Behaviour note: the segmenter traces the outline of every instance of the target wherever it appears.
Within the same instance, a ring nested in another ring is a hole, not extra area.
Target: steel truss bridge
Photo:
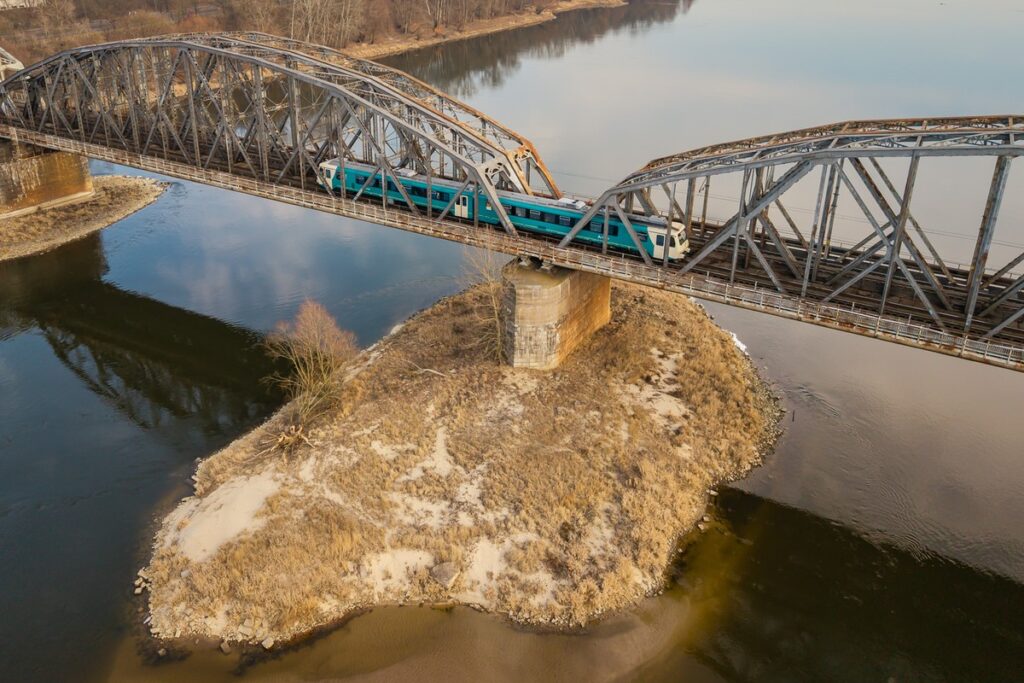
[[[1024,115],[850,122],[723,144],[655,160],[593,200],[584,216],[560,242],[517,231],[497,199],[499,190],[559,198],[562,194],[531,142],[478,111],[401,72],[329,49],[253,32],[165,36],[70,49],[29,67],[0,83],[0,137],[24,144],[69,152],[276,200],[734,305],[1024,371],[1024,276],[1013,271],[1024,263],[1024,252],[996,264],[989,261],[1012,160],[1024,153]],[[976,224],[969,227],[975,243],[971,260],[961,265],[944,258],[910,208],[922,159],[933,157],[991,159],[992,173]],[[452,203],[441,211],[417,208],[398,180],[409,169],[431,180],[453,181],[496,209],[503,225],[497,229],[455,217]],[[336,197],[319,186],[321,161],[332,159],[368,164],[394,182],[405,201],[372,200],[360,191]],[[651,259],[629,217],[656,216],[685,225],[691,244],[691,254],[680,262]],[[713,220],[707,212],[712,183],[738,186],[738,196],[725,219]],[[858,211],[860,241],[840,242],[835,236],[840,198]],[[619,218],[641,254],[618,252],[607,245],[607,217]],[[809,220],[794,220],[788,198],[809,184],[814,205]],[[583,244],[575,237],[602,224],[604,247]],[[897,177],[892,169],[894,158],[907,164]]]

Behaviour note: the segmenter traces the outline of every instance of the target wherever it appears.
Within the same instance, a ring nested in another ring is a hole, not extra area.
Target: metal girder
[[[558,244],[516,230],[499,201],[499,191],[558,196],[557,187],[528,142],[475,110],[402,73],[325,48],[259,34],[214,34],[161,37],[91,46],[62,52],[0,82],[0,135],[36,145],[69,151],[476,245],[495,243],[492,230],[453,218],[454,199],[441,211],[418,208],[400,180],[407,169],[425,177],[428,191],[442,178],[492,206],[505,230],[503,250],[668,289],[723,298],[726,302],[846,329],[1024,367],[1024,279],[1011,271],[1024,260],[1024,253],[993,273],[986,267],[1009,165],[1024,152],[1024,116],[852,122],[708,147],[654,161],[600,195]],[[909,208],[918,164],[933,157],[998,157],[993,177],[970,269],[944,261]],[[320,162],[334,158],[342,165],[359,161],[395,187],[395,198],[368,202],[363,187],[336,197],[320,188]],[[661,222],[681,225],[694,251],[681,260],[650,258],[638,227]],[[743,182],[730,219],[717,224],[708,220],[711,177],[733,173]],[[871,230],[852,247],[833,238],[841,204],[849,194]],[[809,225],[797,220],[789,209],[803,179],[818,167],[817,204]],[[877,160],[903,157],[911,163],[905,188],[898,190]],[[608,244],[610,216],[622,225],[632,246],[626,251]],[[601,242],[577,239],[582,228],[601,222]]]
[[[117,42],[65,51],[26,69],[0,84],[0,119],[39,132],[49,132],[138,153],[169,158],[181,155],[202,168],[226,167],[229,172],[303,186],[319,174],[317,161],[336,157],[378,165],[391,177],[401,168],[460,182],[468,178],[497,210],[507,231],[516,232],[497,200],[498,189],[529,193],[519,168],[503,148],[453,118],[444,115],[375,78],[295,52],[215,35],[186,39],[173,37]],[[406,194],[407,209],[416,209]],[[176,147],[163,143],[172,139]]]
[[[964,331],[968,332],[972,323],[978,296],[985,273],[985,269],[994,231],[1007,181],[1010,164],[1010,157],[999,157],[996,162],[992,180],[971,264],[971,268],[967,283],[968,295],[965,307],[965,316]]]
[[[1024,261],[1023,254],[992,275],[985,267],[1007,171],[1013,159],[1024,154],[1024,117],[993,116],[918,120],[855,121],[707,147],[655,160],[603,193],[558,245],[568,247],[595,217],[619,211],[667,221],[682,214],[669,187],[701,185],[706,218],[712,177],[732,174],[740,188],[740,211],[712,229],[703,218],[700,231],[686,232],[695,250],[680,264],[663,264],[675,274],[703,273],[707,279],[732,283],[763,284],[804,301],[839,302],[867,311],[917,320],[944,334],[952,328],[966,334],[979,325],[978,338],[999,325],[999,338],[1011,337],[1024,345],[1024,328],[1015,307],[1024,306],[1018,295],[1024,288],[1009,272]],[[919,165],[932,157],[994,157],[998,163],[978,238],[972,274],[962,266],[953,267],[943,258],[910,208]],[[808,227],[800,226],[783,204],[783,198],[812,167],[821,167],[816,204]],[[851,196],[871,230],[853,247],[834,241],[841,197]],[[909,163],[905,187],[897,189],[879,160],[905,158]],[[656,202],[662,195],[652,188],[661,187],[669,201]],[[696,198],[687,197],[689,212]]]

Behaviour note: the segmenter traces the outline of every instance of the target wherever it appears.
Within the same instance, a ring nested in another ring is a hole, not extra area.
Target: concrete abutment
[[[87,159],[71,153],[51,151],[7,140],[0,140],[0,219],[11,218],[29,213],[39,209],[85,200],[91,197],[94,191]]]
[[[611,281],[609,277],[557,267],[543,268],[532,261],[526,264],[514,259],[504,267],[502,273],[502,321],[504,332],[504,354],[507,363],[514,367],[549,370],[556,367],[591,334],[609,322]]]

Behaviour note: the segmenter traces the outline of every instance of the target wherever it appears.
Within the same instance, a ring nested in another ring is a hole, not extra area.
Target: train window
[[[665,240],[664,239],[664,235],[657,235],[656,238],[656,245],[660,247],[665,245],[664,244]]]
[[[447,192],[439,191],[433,191],[433,196],[434,200],[440,201],[444,201],[446,202],[450,200],[450,196]]]
[[[543,221],[550,224],[557,224],[557,216],[553,214],[547,213],[543,213]]]
[[[588,230],[599,233],[603,233],[604,229],[604,218],[595,218],[590,222],[588,226]]]
[[[637,234],[638,240],[642,243],[647,241],[648,237],[646,233],[637,231]]]
[[[619,229],[617,224],[609,224],[608,233],[609,237],[616,237],[619,233]]]
[[[387,183],[388,191],[391,192],[398,192],[397,188],[395,184],[392,180],[388,180]]]
[[[514,214],[518,217],[527,217],[527,210],[523,207],[518,205],[513,207]]]
[[[533,209],[528,209],[529,218],[532,220],[538,221],[542,220],[540,211]]]
[[[570,227],[573,223],[572,219],[568,216],[560,215],[558,219],[559,224],[564,227]]]

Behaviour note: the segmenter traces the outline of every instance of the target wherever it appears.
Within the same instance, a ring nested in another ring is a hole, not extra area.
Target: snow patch
[[[734,332],[730,332],[735,345],[742,353],[749,356],[746,345],[738,339],[738,336]]]
[[[170,530],[164,538],[164,547],[176,544],[182,553],[192,562],[202,562],[208,559],[223,545],[245,532],[252,532],[262,527],[266,519],[256,516],[267,499],[280,489],[280,479],[269,470],[258,475],[247,477],[240,477],[227,481],[204,498],[189,498],[167,517],[166,528]]]

